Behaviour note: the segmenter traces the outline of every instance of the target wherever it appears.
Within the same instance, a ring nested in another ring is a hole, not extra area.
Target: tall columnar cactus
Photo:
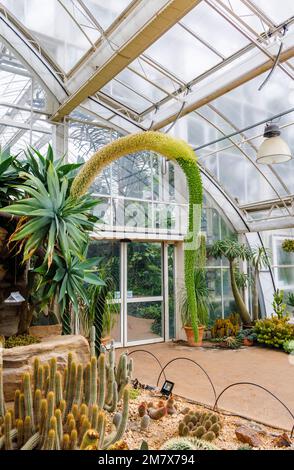
[[[5,412],[4,397],[0,420],[0,448],[28,450],[34,449],[43,450],[73,450],[81,448],[89,450],[94,449],[106,449],[114,444],[122,438],[127,425],[129,400],[129,392],[128,385],[132,368],[126,354],[119,360],[118,371],[115,365],[115,354],[112,347],[108,356],[104,349],[97,360],[94,356],[85,367],[75,362],[73,356],[69,354],[68,361],[65,374],[57,370],[56,360],[51,360],[49,365],[42,365],[37,359],[34,363],[33,374],[25,373],[23,377],[21,389],[16,391],[14,404],[12,409]],[[122,397],[120,418],[110,432],[106,432],[109,428],[108,411],[115,412],[118,402],[118,390]]]

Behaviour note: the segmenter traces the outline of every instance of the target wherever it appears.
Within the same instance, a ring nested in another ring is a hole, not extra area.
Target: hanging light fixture
[[[281,132],[278,125],[271,123],[267,123],[264,132],[265,139],[261,145],[257,153],[257,163],[270,165],[273,164],[284,163],[292,159],[291,151],[288,145],[280,136]]]

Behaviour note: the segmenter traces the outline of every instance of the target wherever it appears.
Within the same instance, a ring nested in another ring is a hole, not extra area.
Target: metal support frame
[[[70,95],[53,115],[51,119],[57,122],[67,115],[89,96],[93,95],[144,51],[150,45],[202,0],[158,0],[154,3],[147,0],[142,0],[139,5],[132,10],[127,17],[122,20],[106,39],[102,38],[100,45],[89,56],[79,69],[71,76],[67,84]],[[92,69],[97,69],[94,73]]]

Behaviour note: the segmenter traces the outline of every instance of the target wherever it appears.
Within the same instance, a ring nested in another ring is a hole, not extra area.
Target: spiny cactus
[[[218,450],[218,447],[217,447],[210,443],[196,438],[177,437],[179,438],[172,438],[165,442],[161,448],[161,450]]]
[[[141,418],[140,427],[140,431],[143,432],[141,431],[146,431],[148,429],[150,422],[150,416],[146,414],[147,415],[145,415]]]
[[[198,412],[188,411],[180,422],[178,430],[181,437],[193,437],[207,441],[212,441],[219,436],[221,429],[221,422],[219,417],[217,414],[210,412]]]
[[[86,449],[90,447],[94,449],[106,449],[122,439],[127,425],[129,400],[129,389],[127,385],[130,381],[132,368],[126,354],[119,360],[118,371],[115,367],[114,349],[112,348],[107,360],[105,349],[100,355],[97,363],[96,357],[92,357],[90,362],[85,367],[75,362],[73,356],[69,353],[66,372],[57,371],[56,359],[51,359],[49,364],[42,365],[37,358],[34,363],[33,374],[25,373],[22,380],[21,388],[15,392],[15,401],[12,409],[6,411],[4,399],[0,409],[0,447],[9,450],[19,449],[24,450],[65,450]],[[116,411],[119,394],[122,398],[120,412],[115,414],[119,417],[109,431],[108,416],[109,410]],[[0,370],[0,387],[2,382],[2,374]]]

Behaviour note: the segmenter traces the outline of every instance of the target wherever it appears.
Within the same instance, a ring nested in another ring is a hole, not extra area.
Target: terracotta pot
[[[253,341],[245,337],[243,340],[243,345],[248,346],[253,346]]]
[[[193,347],[202,345],[203,336],[204,332],[204,326],[200,325],[198,328],[198,342],[195,342],[194,337],[194,332],[192,327],[184,326],[184,327],[186,334],[188,345]]]
[[[29,334],[36,337],[41,340],[48,337],[61,335],[62,333],[62,327],[59,323],[55,325],[41,325],[33,326],[29,327]]]

